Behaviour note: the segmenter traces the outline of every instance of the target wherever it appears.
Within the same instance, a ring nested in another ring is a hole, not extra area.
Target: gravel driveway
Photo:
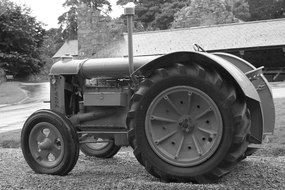
[[[172,189],[259,189],[285,189],[285,156],[273,157],[266,157],[252,156],[243,161],[234,168],[232,172],[220,180],[217,184],[203,185],[199,185],[188,183],[164,183],[149,175],[144,169],[136,160],[130,148],[123,148],[114,158],[105,160],[85,157],[84,155],[80,155],[78,162],[73,171],[67,176],[62,177],[58,176],[40,175],[33,172],[26,163],[23,157],[20,149],[0,149],[0,189],[88,189]]]

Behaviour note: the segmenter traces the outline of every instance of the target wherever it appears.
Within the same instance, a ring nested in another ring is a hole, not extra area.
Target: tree
[[[251,16],[250,12],[249,11],[249,7],[248,0],[227,0],[225,1],[227,8],[228,6],[227,10],[232,12],[236,18],[237,18],[243,21],[247,21],[250,20]]]
[[[71,6],[69,10],[58,17],[58,21],[60,25],[60,28],[64,38],[67,40],[72,40],[77,39],[77,7],[73,6]]]
[[[55,28],[51,28],[45,32],[43,43],[41,47],[41,53],[51,58],[59,49],[63,44],[64,43],[64,39],[60,29]]]
[[[61,15],[58,19],[60,26],[60,28],[63,34],[64,39],[69,40],[77,39],[77,28],[78,28],[77,24],[78,8],[81,3],[87,4],[86,5],[94,10],[97,10],[106,13],[111,10],[111,6],[108,0],[66,0],[63,6],[68,7],[69,7],[69,10]]]
[[[285,1],[283,0],[258,0],[260,1],[252,0],[248,0],[249,2],[250,11],[251,15],[251,20],[264,20],[269,19],[284,18],[285,16]]]
[[[4,65],[4,69],[9,73],[15,75],[15,77],[25,77],[33,73],[37,73],[44,64],[41,59],[40,54],[40,48],[43,42],[44,30],[41,25],[34,17],[30,16],[30,10],[24,7],[21,7],[10,2],[6,0],[0,2],[0,7],[5,10],[0,16],[0,62]]]
[[[33,75],[29,76],[29,79],[32,80],[48,80],[48,76],[50,69],[53,64],[54,63],[52,58],[54,54],[58,51],[61,46],[63,45],[64,41],[61,31],[59,28],[51,28],[45,32],[44,39],[42,45],[40,49],[40,57],[42,61],[44,64],[40,71],[40,72],[35,75]]]
[[[151,24],[153,28],[162,30],[170,28],[172,23],[174,20],[174,15],[180,10],[187,5],[187,3],[179,1],[175,2],[176,1],[169,3],[165,3],[162,7],[159,13],[156,14],[155,17],[154,21]]]
[[[218,24],[229,23],[238,22],[238,19],[234,16],[232,12],[228,10],[227,9],[225,2],[218,0],[194,0],[192,1],[191,1],[190,5],[181,9],[180,11],[175,14],[175,19],[171,26],[174,28],[183,28],[199,26],[206,25],[214,25]]]
[[[174,14],[183,7],[187,5],[189,0],[133,0],[135,1],[129,0],[120,0],[116,3],[120,5],[124,5],[130,2],[134,2],[136,5],[135,26],[141,26],[142,30],[147,30],[168,29],[170,26],[174,19]]]

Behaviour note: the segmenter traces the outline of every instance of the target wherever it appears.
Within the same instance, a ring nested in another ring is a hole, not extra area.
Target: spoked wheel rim
[[[50,123],[45,122],[41,122],[36,125],[35,126],[31,131],[29,138],[29,145],[31,153],[32,156],[37,163],[44,167],[50,168],[55,167],[62,162],[65,149],[64,148],[64,143],[62,135],[56,127]]]
[[[210,158],[218,148],[222,138],[223,126],[221,114],[216,104],[209,96],[199,89],[188,86],[174,86],[163,91],[153,99],[147,111],[145,121],[146,126],[145,129],[147,139],[154,152],[162,159],[167,162],[176,166],[188,167],[200,164]]]

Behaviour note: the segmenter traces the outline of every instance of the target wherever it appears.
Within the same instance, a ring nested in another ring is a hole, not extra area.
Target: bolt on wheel
[[[45,122],[41,122],[36,125],[35,126],[32,130],[29,137],[29,144],[32,155],[35,160],[41,165],[45,167],[53,167],[60,163],[63,157],[64,149],[64,144],[63,139],[60,133],[57,128],[53,125],[49,123]]]
[[[195,64],[187,66],[177,63],[174,67],[158,69],[142,82],[132,98],[128,119],[130,127],[135,130],[133,141],[134,151],[134,155],[150,174],[165,181],[174,182],[181,182],[208,183],[216,182],[219,178],[228,173],[235,164],[243,158],[248,144],[247,138],[250,130],[250,115],[244,97],[237,94],[235,86],[231,82],[227,82],[214,68],[205,69],[201,66]]]
[[[79,146],[77,134],[75,129],[67,118],[63,114],[50,110],[38,110],[29,117],[25,123],[22,130],[21,135],[21,146],[24,157],[28,164],[36,173],[40,173],[58,175],[65,175],[69,173],[73,168],[78,160],[79,152]]]
[[[223,129],[222,118],[219,110],[215,103],[207,94],[196,88],[188,86],[174,86],[163,91],[153,99],[147,111],[145,121],[146,125],[145,129],[147,138],[153,150],[160,158],[173,165],[186,167],[200,164],[212,156],[218,148],[222,137]]]

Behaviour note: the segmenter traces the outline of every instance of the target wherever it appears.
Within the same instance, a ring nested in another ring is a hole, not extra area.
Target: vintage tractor
[[[110,158],[118,152],[121,146],[131,146],[134,150],[134,155],[150,174],[164,181],[207,183],[214,182],[222,176],[228,173],[233,165],[250,155],[260,146],[265,135],[273,133],[275,118],[275,113],[272,95],[268,82],[262,74],[262,68],[256,68],[241,58],[225,53],[209,53],[200,51],[188,52],[176,52],[160,56],[152,56],[132,57],[132,30],[129,26],[129,58],[121,58],[91,59],[79,60],[62,60],[53,65],[50,72],[50,110],[38,110],[27,119],[22,130],[21,141],[22,150],[25,158],[30,167],[37,173],[60,175],[67,175],[76,164],[80,150],[87,155],[102,158]],[[134,10],[127,7],[128,23],[132,22]]]

